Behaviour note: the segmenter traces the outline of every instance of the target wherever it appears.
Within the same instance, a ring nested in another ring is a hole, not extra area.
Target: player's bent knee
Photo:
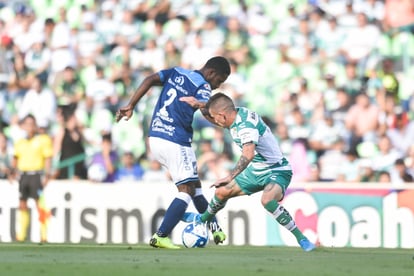
[[[227,189],[223,188],[225,187],[219,187],[221,188],[217,188],[215,192],[215,196],[219,199],[222,200],[226,200],[230,198],[231,196],[231,191]]]
[[[185,183],[178,186],[177,187],[179,192],[183,192],[188,194],[192,197],[194,197],[195,193],[195,183],[193,182],[188,182],[190,183]]]

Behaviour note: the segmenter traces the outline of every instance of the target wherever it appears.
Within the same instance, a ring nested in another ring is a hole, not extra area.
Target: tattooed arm
[[[229,175],[216,181],[211,187],[218,187],[226,185],[231,182],[234,178],[244,170],[253,159],[255,154],[255,149],[256,145],[254,143],[250,142],[243,145],[242,152],[242,154],[237,163],[235,167],[231,170]]]

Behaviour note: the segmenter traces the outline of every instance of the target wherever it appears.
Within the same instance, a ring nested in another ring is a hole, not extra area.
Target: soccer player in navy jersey
[[[189,70],[179,67],[169,68],[150,75],[143,80],[126,106],[120,108],[115,115],[118,123],[123,117],[127,120],[132,116],[134,108],[140,99],[154,86],[162,86],[162,90],[154,110],[149,131],[149,145],[151,154],[163,165],[167,168],[178,190],[178,194],[168,208],[161,224],[150,240],[150,245],[154,247],[174,249],[181,248],[171,242],[169,236],[184,214],[190,201],[192,200],[198,212],[203,213],[207,208],[208,202],[202,193],[201,183],[197,171],[196,156],[191,146],[193,132],[192,125],[194,113],[199,109],[207,119],[211,119],[206,112],[203,104],[190,105],[180,100],[181,97],[192,97],[201,103],[206,103],[211,96],[213,90],[219,87],[227,78],[230,74],[230,66],[227,58],[217,56],[209,59],[200,70]],[[214,218],[209,228],[212,230],[215,243],[222,243],[226,237]]]

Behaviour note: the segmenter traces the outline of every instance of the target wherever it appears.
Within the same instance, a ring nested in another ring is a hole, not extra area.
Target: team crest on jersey
[[[230,131],[232,137],[234,138],[238,138],[238,136],[237,129],[235,128],[231,128]]]
[[[184,83],[184,77],[182,76],[178,76],[174,79],[175,83],[176,83],[182,86]]]

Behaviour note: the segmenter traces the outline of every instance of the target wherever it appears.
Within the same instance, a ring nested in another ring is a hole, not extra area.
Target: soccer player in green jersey
[[[301,248],[305,251],[311,251],[315,249],[315,245],[304,236],[287,210],[279,203],[283,198],[292,177],[292,169],[288,161],[281,152],[277,141],[269,128],[258,114],[243,107],[235,107],[231,98],[222,93],[216,93],[208,101],[205,108],[209,113],[211,121],[220,126],[229,129],[234,142],[241,148],[242,153],[235,167],[230,171],[229,175],[216,181],[212,186],[216,187],[214,197],[210,202],[208,208],[203,214],[185,213],[183,220],[189,222],[194,221],[203,223],[210,221],[219,210],[223,209],[226,203],[230,198],[245,195],[249,195],[263,190],[261,202],[266,210],[273,216],[276,221],[290,231],[295,237]],[[180,99],[190,104],[195,104],[194,99]]]

